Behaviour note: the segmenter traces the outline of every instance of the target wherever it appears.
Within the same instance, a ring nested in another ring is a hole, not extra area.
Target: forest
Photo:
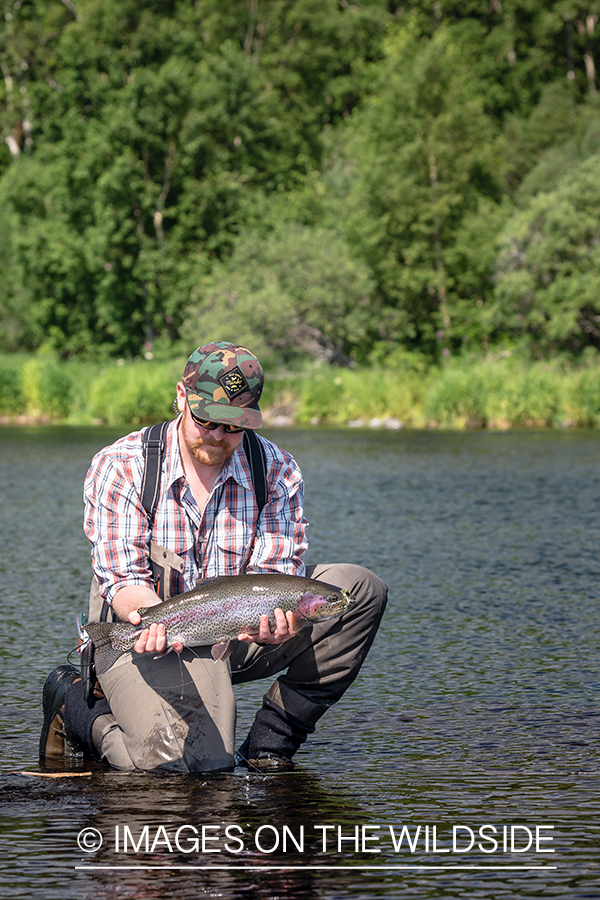
[[[600,229],[599,0],[423,0],[407,4],[375,0],[4,0],[0,39],[0,354],[48,354],[62,361],[169,360],[216,336],[246,344],[270,367],[293,371],[313,362],[337,367],[440,366],[446,361],[516,354],[521,360],[594,364],[600,348]]]

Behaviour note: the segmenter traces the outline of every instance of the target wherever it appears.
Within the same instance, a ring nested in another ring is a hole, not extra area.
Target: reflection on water
[[[81,484],[92,453],[117,435],[101,429],[7,429],[0,429],[0,595],[2,612],[0,758],[0,891],[3,897],[184,897],[370,898],[375,897],[598,897],[599,672],[598,654],[600,435],[593,433],[382,433],[316,430],[278,432],[274,438],[297,456],[307,480],[307,515],[311,522],[309,562],[347,560],[371,566],[390,584],[390,607],[362,674],[340,705],[330,711],[298,757],[299,767],[291,774],[262,776],[241,771],[216,777],[126,775],[93,766],[84,777],[50,779],[10,774],[16,770],[39,771],[36,758],[42,681],[75,644],[74,615],[84,607],[89,580],[89,552],[81,528]],[[468,849],[469,834],[487,824],[497,831],[519,825],[515,850]],[[256,682],[239,690],[238,735],[242,739],[266,686]],[[522,849],[536,825],[545,828],[553,854]],[[103,846],[90,854],[78,849],[77,836],[85,827],[98,829]],[[205,826],[205,847],[183,839],[201,835]],[[122,852],[126,826],[135,843]],[[408,829],[400,849],[393,846],[404,825]],[[464,841],[452,846],[453,827]],[[75,866],[121,867],[83,871]]]

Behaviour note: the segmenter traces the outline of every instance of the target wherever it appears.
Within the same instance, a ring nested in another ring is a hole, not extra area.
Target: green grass
[[[393,419],[417,425],[423,424],[423,403],[425,394],[426,380],[413,373],[375,368],[355,370],[324,369],[318,370],[300,382],[299,400],[297,419],[301,424],[317,421],[340,425],[349,422],[368,422],[374,418]]]
[[[409,360],[387,367],[344,369],[316,366],[301,372],[267,376],[262,408],[300,424],[365,424],[377,419],[390,425],[401,421],[405,427],[479,428],[550,427],[600,427],[600,364],[595,356],[576,366],[559,359],[550,363],[523,363],[507,355],[496,359],[454,360],[439,368],[428,369]],[[51,355],[0,355],[0,415],[6,421],[23,417],[28,420],[137,426],[171,417],[176,383],[182,371],[185,360],[118,362],[103,365],[74,361],[61,362]]]
[[[26,358],[21,356],[0,355],[0,415],[7,416],[15,416],[24,411],[23,407],[24,403],[21,388],[21,374]]]
[[[523,427],[596,427],[600,424],[600,366],[596,363],[580,368],[565,367],[564,362],[521,364],[509,359],[479,361],[468,365],[458,363],[444,369],[433,379],[426,398],[425,409],[427,422],[438,426],[457,429],[485,427],[496,429]]]
[[[138,362],[131,364],[106,368],[91,382],[86,412],[89,420],[114,425],[140,425],[173,417],[172,403],[175,397],[175,386],[182,367],[178,366],[176,371],[173,363],[161,363]]]

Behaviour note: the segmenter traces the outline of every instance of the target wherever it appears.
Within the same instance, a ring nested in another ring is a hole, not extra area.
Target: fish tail
[[[94,645],[94,660],[96,673],[99,677],[106,672],[122,655],[123,651],[114,648],[112,641],[112,635],[119,633],[121,626],[114,623],[101,622],[97,623],[86,623],[86,629]]]

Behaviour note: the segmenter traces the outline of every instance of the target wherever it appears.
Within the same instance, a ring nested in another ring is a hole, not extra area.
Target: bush
[[[23,364],[21,372],[21,392],[24,404],[24,412],[33,416],[47,416],[51,418],[66,418],[69,414],[73,401],[73,381],[71,376],[73,370],[50,355],[41,355],[29,359]]]
[[[413,358],[386,359],[388,364],[352,369],[319,364],[300,371],[276,372],[268,376],[261,406],[305,425],[317,421],[340,426],[351,421],[367,424],[373,419],[398,419],[409,427],[438,426],[451,428],[561,426],[600,427],[600,368],[597,351],[590,349],[578,369],[558,359],[550,363],[523,364],[514,357],[480,360],[450,360],[443,369],[423,370]],[[41,417],[54,421],[64,419],[73,424],[99,423],[112,425],[139,426],[171,417],[175,389],[186,360],[118,363],[100,370],[96,364],[73,361],[60,362],[50,354],[29,357],[0,355],[0,415]]]
[[[23,365],[23,356],[0,355],[0,415],[12,416],[24,411],[24,401],[21,386],[21,372]]]
[[[370,369],[334,369],[330,367],[319,370],[301,383],[301,401],[298,417],[301,422],[309,422],[314,419],[335,424],[343,424],[349,421],[368,421],[374,418],[395,418],[411,425],[422,424],[422,399],[424,391],[424,380],[415,374],[377,367]]]
[[[561,373],[557,367],[546,364],[535,364],[525,367],[509,359],[471,363],[467,366],[460,363],[442,370],[438,378],[433,382],[426,399],[425,409],[428,420],[445,427],[460,428],[488,427],[501,428],[532,426],[551,426],[568,420],[568,408],[571,385],[568,373]]]
[[[578,376],[572,390],[571,416],[570,421],[574,424],[590,427],[600,427],[600,369],[596,367],[583,370]]]
[[[175,395],[175,385],[181,371],[175,376],[173,363],[138,363],[116,366],[102,372],[91,384],[87,412],[88,417],[93,420],[111,425],[140,425],[169,418],[172,414],[172,405]]]

